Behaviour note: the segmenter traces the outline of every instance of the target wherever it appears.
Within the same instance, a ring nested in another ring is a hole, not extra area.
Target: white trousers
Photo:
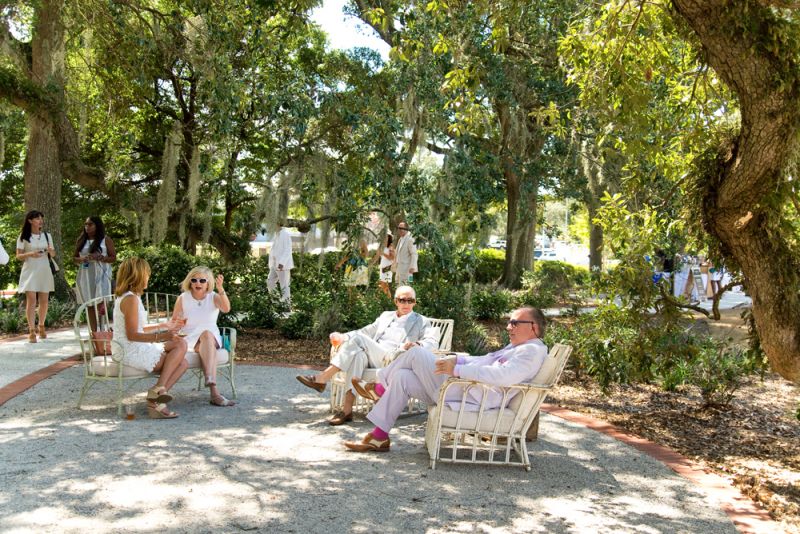
[[[397,419],[407,405],[409,398],[413,397],[431,405],[436,404],[442,384],[448,379],[449,375],[440,375],[434,374],[436,357],[433,353],[423,347],[414,347],[398,356],[389,366],[378,370],[378,380],[386,389],[383,395],[368,414],[367,419],[383,430],[387,432],[393,427]],[[448,392],[448,400],[461,401],[462,395],[459,388],[452,388]]]
[[[365,368],[379,368],[383,366],[384,355],[389,351],[369,337],[360,333],[350,334],[349,339],[342,344],[331,360],[331,364],[342,370],[346,376],[346,385],[356,394],[351,381],[353,377],[362,378]]]
[[[291,270],[279,270],[275,268],[270,268],[267,281],[267,287],[269,291],[272,291],[279,282],[282,293],[281,300],[286,303],[290,303],[290,288]]]

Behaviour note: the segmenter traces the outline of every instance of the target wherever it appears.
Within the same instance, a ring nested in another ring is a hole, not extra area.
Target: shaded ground
[[[608,397],[604,396],[594,382],[585,378],[577,379],[572,371],[566,371],[557,389],[548,402],[603,419],[630,433],[669,447],[727,477],[744,493],[765,509],[791,533],[800,533],[800,422],[794,416],[800,402],[798,389],[776,375],[769,375],[762,381],[755,376],[744,384],[727,410],[705,408],[697,388],[687,387],[672,393],[662,391],[654,386],[642,385],[614,388]],[[325,366],[328,362],[328,344],[321,340],[287,340],[273,330],[248,329],[240,333],[238,356],[240,360]],[[730,339],[735,343],[743,343],[747,333],[740,317],[741,309],[724,310],[719,323],[698,318],[717,339]],[[493,341],[498,341],[504,325],[487,323]]]

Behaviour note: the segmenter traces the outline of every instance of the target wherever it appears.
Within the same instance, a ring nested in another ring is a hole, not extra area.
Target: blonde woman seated
[[[160,375],[154,387],[147,391],[148,412],[149,418],[160,419],[176,418],[178,414],[169,410],[166,404],[174,398],[167,392],[180,378],[189,367],[185,357],[188,345],[176,334],[182,325],[171,321],[163,325],[145,326],[147,316],[140,297],[147,287],[151,271],[147,260],[135,257],[127,259],[121,264],[117,273],[116,292],[113,321],[114,325],[113,338],[117,343],[112,343],[112,355],[122,360],[125,365]]]
[[[222,345],[221,335],[216,323],[220,311],[227,314],[231,308],[229,300],[223,287],[224,276],[218,274],[215,281],[212,271],[208,267],[198,266],[191,270],[181,285],[183,292],[177,300],[173,312],[173,321],[177,322],[181,320],[185,322],[183,332],[188,347],[198,353],[202,363],[206,387],[210,387],[210,404],[217,406],[226,407],[235,405],[235,402],[227,399],[219,393],[216,383],[217,351]]]

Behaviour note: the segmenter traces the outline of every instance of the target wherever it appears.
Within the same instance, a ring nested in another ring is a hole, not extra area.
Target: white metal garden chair
[[[464,379],[450,378],[441,387],[437,404],[429,408],[429,416],[426,429],[426,444],[430,457],[430,468],[435,469],[436,461],[459,463],[470,463],[500,465],[521,465],[529,472],[531,468],[526,445],[526,433],[538,414],[541,405],[547,394],[557,382],[572,351],[572,346],[555,344],[531,383],[502,387],[497,387]],[[485,409],[483,401],[477,411],[469,411],[470,406],[462,401],[458,409],[451,409],[444,401],[447,391],[454,386],[463,388],[462,399],[466,399],[471,388],[482,388],[484,403],[487,390],[501,391],[503,395],[501,408]],[[512,449],[520,459],[514,461],[511,455]]]
[[[77,405],[79,409],[87,392],[98,382],[112,383],[116,387],[118,413],[122,413],[125,392],[134,383],[146,378],[152,378],[154,374],[125,365],[123,356],[120,360],[112,356],[111,345],[116,344],[121,350],[121,346],[109,338],[98,339],[91,335],[91,323],[89,314],[93,314],[94,323],[98,330],[108,332],[109,326],[113,324],[114,295],[107,295],[90,300],[79,306],[75,314],[73,324],[75,336],[80,345],[84,364],[84,380]],[[232,391],[232,396],[236,399],[235,372],[235,353],[237,333],[234,328],[221,327],[220,331],[225,345],[218,350],[218,373],[229,381]],[[147,324],[155,324],[169,320],[177,295],[158,293],[146,293],[141,297],[147,314]],[[198,390],[203,386],[203,373],[199,355],[193,351],[188,351],[186,357],[190,369],[198,379]]]
[[[332,413],[342,412],[345,394],[350,388],[350,384],[345,384],[345,376],[344,372],[338,372],[330,382],[330,409]],[[439,330],[439,342],[437,351],[445,352],[451,350],[454,323],[453,319],[443,319],[427,318],[432,327]],[[371,409],[373,402],[356,395],[356,400],[353,408],[354,412],[365,413]],[[416,399],[411,399],[407,414],[424,412],[426,406]],[[364,371],[362,379],[368,381],[377,381],[377,369],[369,368]],[[331,360],[335,354],[336,349],[332,347],[330,354]]]

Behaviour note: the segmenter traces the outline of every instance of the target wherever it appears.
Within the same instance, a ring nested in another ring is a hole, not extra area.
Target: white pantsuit
[[[291,295],[290,290],[291,270],[294,266],[292,252],[292,245],[291,236],[286,228],[281,228],[274,237],[272,247],[269,254],[269,272],[267,282],[267,287],[271,292],[279,282],[282,294],[281,299],[284,302],[289,303]]]
[[[397,281],[398,285],[403,285],[407,283],[410,274],[410,270],[418,271],[418,254],[414,240],[410,233],[406,231],[406,234],[399,239],[395,251],[395,258],[392,269],[397,273]]]
[[[428,404],[435,404],[438,400],[440,387],[450,376],[434,374],[436,356],[425,348],[415,347],[396,358],[388,367],[378,370],[378,380],[385,388],[384,394],[366,417],[379,428],[387,432],[391,429],[410,398],[417,398]],[[479,357],[458,357],[454,372],[456,376],[495,386],[507,386],[530,381],[535,376],[547,356],[547,347],[537,338],[515,345],[509,345],[498,351]],[[463,390],[454,387],[449,390],[445,401],[452,407],[461,403]],[[493,391],[488,393],[485,405],[487,409],[499,408],[502,398],[502,393]],[[467,403],[477,408],[482,400],[482,388],[470,388]]]
[[[397,311],[388,311],[382,313],[374,322],[358,330],[346,333],[347,340],[340,346],[330,363],[346,373],[346,384],[355,392],[351,385],[351,378],[356,377],[361,378],[365,368],[380,368],[384,365],[383,360],[387,354],[395,351],[406,342],[418,343],[423,347],[433,349],[437,347],[440,333],[438,328],[431,328],[430,323],[426,318],[413,311],[403,318],[403,330],[398,337],[390,340],[387,336],[393,323],[397,325]]]
[[[386,354],[391,351],[366,335],[359,333],[350,334],[349,339],[341,345],[339,349],[331,360],[331,364],[342,370],[345,374],[345,382],[355,394],[351,384],[351,378],[356,377],[360,378],[366,368],[379,368],[383,366],[383,359]]]

